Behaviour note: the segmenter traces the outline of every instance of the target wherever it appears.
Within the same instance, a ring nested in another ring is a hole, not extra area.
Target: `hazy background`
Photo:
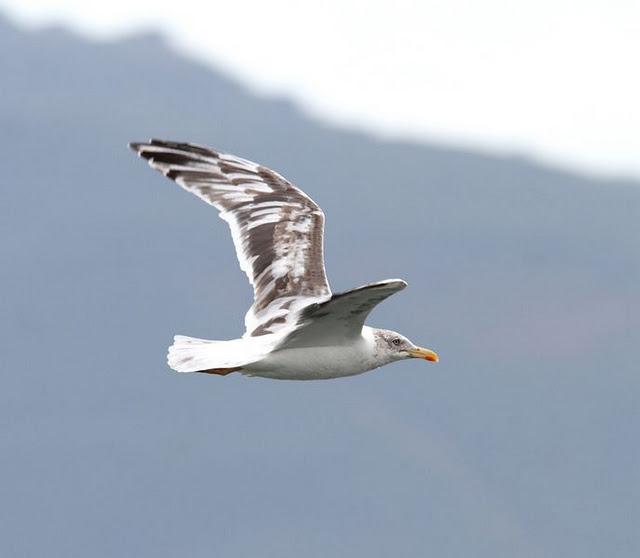
[[[530,157],[602,174],[640,175],[640,112],[637,107],[640,96],[640,74],[637,70],[640,47],[640,2],[636,0],[392,0],[325,0],[313,3],[296,0],[259,0],[159,2],[155,0],[0,0],[21,23],[34,29],[55,21],[90,37],[115,38],[142,28],[161,30],[174,48],[264,93],[284,95],[323,120],[361,129],[388,138],[415,138],[494,152],[525,153]]]
[[[1,352],[0,554],[4,556],[99,557],[323,557],[327,556],[634,557],[640,553],[640,385],[637,349],[640,342],[640,182],[601,176],[633,174],[633,167],[604,153],[633,152],[633,144],[621,140],[599,151],[597,138],[582,136],[609,162],[592,171],[571,172],[533,162],[515,141],[514,154],[488,155],[431,142],[401,141],[402,129],[392,127],[376,137],[312,117],[284,97],[256,93],[240,75],[217,70],[204,51],[197,62],[152,32],[96,40],[89,25],[82,36],[64,27],[40,27],[15,16],[0,19],[0,207],[0,326]],[[209,207],[152,171],[125,148],[127,142],[155,136],[207,143],[273,167],[305,189],[327,212],[326,255],[329,276],[336,292],[376,279],[402,276],[411,287],[377,309],[370,323],[396,329],[441,353],[438,366],[406,361],[350,380],[301,383],[178,375],[167,370],[164,353],[173,333],[215,338],[238,337],[252,292],[237,265],[228,232]],[[328,43],[371,34],[364,14],[325,32]],[[518,100],[544,116],[541,92],[556,86],[545,79]],[[598,122],[616,118],[627,92],[612,88]],[[630,138],[637,112],[627,103],[630,118],[618,128],[621,139]],[[210,36],[228,29],[229,22],[211,19]],[[429,88],[429,72],[415,68],[425,86]],[[568,144],[588,157],[578,137]],[[235,34],[243,38],[243,22],[235,18]],[[631,85],[633,67],[618,74]],[[397,94],[393,80],[387,80],[389,100]],[[380,131],[384,126],[373,118],[365,127]],[[373,94],[365,87],[359,97],[367,104]],[[297,52],[295,32],[286,52]],[[473,88],[455,94],[473,100]],[[577,164],[557,151],[553,158]],[[426,117],[413,104],[416,121]],[[398,81],[409,70],[400,63]],[[331,75],[329,64],[318,83]]]

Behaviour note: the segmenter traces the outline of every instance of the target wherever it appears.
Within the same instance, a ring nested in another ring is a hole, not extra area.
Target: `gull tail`
[[[175,335],[173,345],[168,349],[167,362],[172,369],[182,373],[197,372],[222,375],[241,370],[244,366],[260,360],[268,352],[251,340],[243,338],[227,341],[207,340]]]

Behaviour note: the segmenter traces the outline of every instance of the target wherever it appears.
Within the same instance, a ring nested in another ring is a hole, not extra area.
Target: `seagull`
[[[302,191],[276,172],[262,165],[197,144],[153,139],[146,143],[130,143],[129,147],[156,169],[183,188],[217,209],[221,218],[228,223],[241,269],[246,273],[254,291],[254,302],[245,317],[246,330],[242,338],[224,341],[200,339],[176,335],[167,355],[168,365],[177,372],[196,372],[223,376],[236,372],[249,376],[286,380],[314,380],[338,378],[360,374],[396,361],[417,358],[438,363],[438,356],[434,351],[417,346],[404,336],[393,331],[366,326],[365,321],[375,305],[408,286],[402,279],[389,279],[368,284],[342,293],[332,294],[325,272],[323,253],[324,214],[319,206]]]

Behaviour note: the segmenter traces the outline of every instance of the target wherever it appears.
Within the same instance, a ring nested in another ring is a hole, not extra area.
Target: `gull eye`
[[[396,338],[392,339],[392,344],[396,346],[399,346],[401,344],[401,340],[399,338]]]

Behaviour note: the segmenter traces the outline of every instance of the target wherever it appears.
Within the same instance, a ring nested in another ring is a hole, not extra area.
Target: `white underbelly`
[[[249,375],[275,379],[306,380],[339,378],[359,374],[376,367],[366,343],[362,340],[352,345],[302,348],[285,349],[268,354],[265,358],[260,361],[244,367],[242,373]]]

